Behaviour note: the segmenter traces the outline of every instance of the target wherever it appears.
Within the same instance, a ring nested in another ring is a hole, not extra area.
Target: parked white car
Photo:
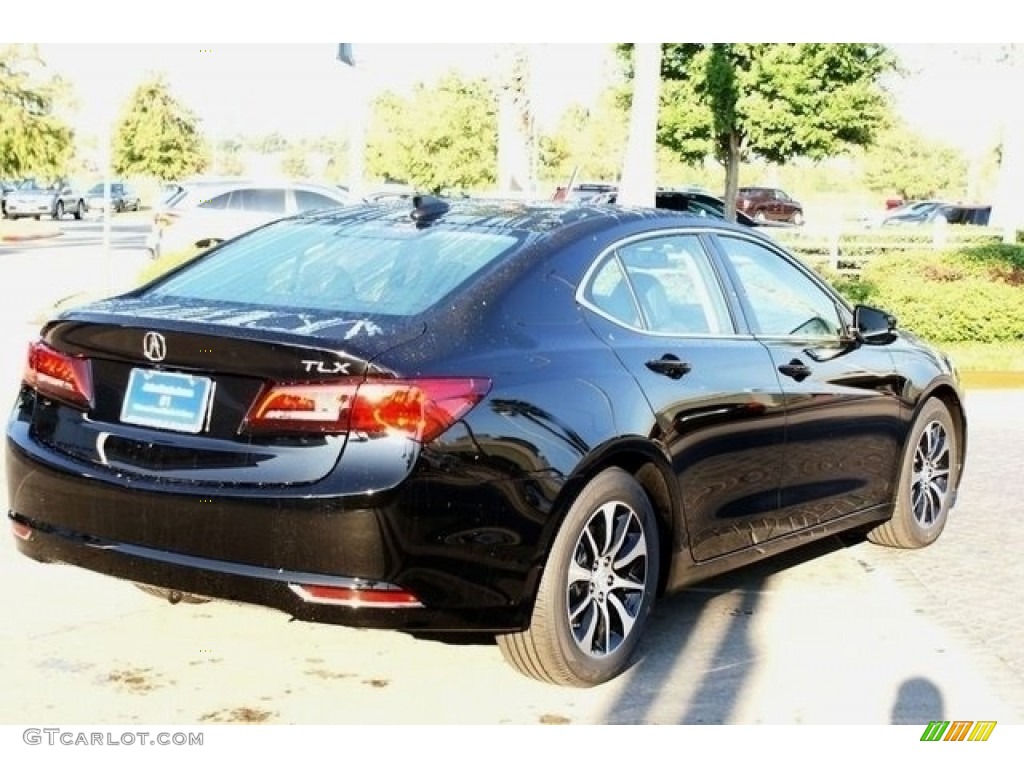
[[[156,209],[152,228],[147,238],[147,247],[154,257],[194,248],[203,248],[232,238],[274,220],[306,211],[349,205],[350,197],[344,188],[332,185],[279,180],[261,181],[242,179],[193,179],[173,186],[166,190],[163,201]]]

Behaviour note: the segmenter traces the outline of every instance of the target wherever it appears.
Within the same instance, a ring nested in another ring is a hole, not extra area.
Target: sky
[[[166,72],[175,93],[203,119],[205,130],[213,136],[276,131],[295,136],[343,132],[356,103],[383,88],[404,88],[419,80],[430,81],[451,67],[470,74],[495,73],[508,40],[526,40],[536,55],[537,106],[541,123],[551,123],[569,102],[590,102],[610,72],[606,40],[650,41],[654,39],[834,41],[880,40],[898,48],[910,74],[895,86],[900,110],[923,132],[970,150],[992,141],[1009,93],[1020,92],[1022,83],[1008,83],[998,70],[983,64],[1000,46],[990,41],[1006,15],[1003,0],[974,0],[968,5],[930,0],[924,14],[919,3],[861,0],[854,5],[823,3],[818,0],[786,0],[784,13],[770,13],[763,0],[732,0],[726,5],[639,0],[604,5],[570,0],[516,0],[516,4],[460,0],[389,0],[385,2],[308,0],[268,3],[217,0],[179,0],[158,7],[125,0],[49,0],[45,3],[7,2],[0,17],[0,40],[39,41],[48,62],[73,82],[80,101],[75,120],[85,133],[98,134],[112,124],[133,87],[149,72]],[[354,44],[358,66],[353,71],[335,60],[336,45],[322,38],[368,41]],[[180,42],[204,37],[226,42]]]
[[[148,73],[165,72],[175,95],[201,117],[208,135],[261,134],[278,131],[288,136],[316,136],[344,131],[355,100],[387,88],[405,90],[418,81],[431,81],[452,68],[471,74],[498,74],[507,59],[509,46],[489,44],[353,44],[357,67],[351,68],[336,60],[336,43],[267,44],[115,44],[59,43],[39,45],[46,64],[72,82],[79,104],[73,118],[82,131],[94,135],[113,123],[132,90]],[[592,102],[607,74],[608,47],[604,44],[548,45],[527,46],[534,56],[539,120],[551,123],[570,102]]]
[[[40,44],[45,61],[72,82],[79,101],[73,120],[84,134],[97,136],[113,124],[132,89],[149,73],[165,72],[176,95],[202,118],[205,130],[212,138],[277,131],[291,138],[344,133],[356,104],[386,88],[404,90],[417,81],[431,81],[452,68],[470,75],[497,74],[506,63],[510,45],[491,43],[354,43],[357,67],[350,68],[336,60],[336,43],[115,43],[61,42]],[[1002,48],[1000,44],[952,43],[894,44],[907,74],[891,83],[899,110],[917,130],[971,152],[982,151],[994,144],[1003,111],[1014,106],[1005,94],[1021,91],[1022,82],[1007,82],[1013,71],[993,63]],[[541,125],[547,127],[573,102],[590,104],[615,68],[608,43],[544,43],[525,45],[534,58],[535,100]]]

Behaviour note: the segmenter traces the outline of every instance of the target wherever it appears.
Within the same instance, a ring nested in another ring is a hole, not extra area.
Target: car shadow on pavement
[[[752,626],[764,608],[762,601],[774,578],[791,569],[846,548],[846,540],[834,536],[698,584],[657,603],[630,670],[629,679],[607,709],[605,722],[612,724],[674,723],[679,724],[722,724],[736,722],[738,704],[764,652],[752,638]],[[786,653],[787,648],[771,648],[770,653]]]

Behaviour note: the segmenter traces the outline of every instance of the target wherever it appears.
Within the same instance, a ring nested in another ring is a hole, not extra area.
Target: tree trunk
[[[726,160],[726,185],[724,199],[726,218],[730,221],[736,221],[736,200],[739,183],[739,170],[741,150],[741,140],[737,132],[733,131],[728,136],[728,146]]]
[[[659,100],[661,61],[661,44],[637,43],[634,48],[634,87],[628,139],[621,180],[617,197],[619,204],[654,207],[656,200],[656,141]]]

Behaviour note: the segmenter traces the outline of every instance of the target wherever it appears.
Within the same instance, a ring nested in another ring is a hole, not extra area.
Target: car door
[[[759,543],[777,515],[785,420],[779,377],[763,344],[735,327],[736,308],[725,294],[715,268],[698,234],[680,232],[627,240],[604,253],[590,272],[582,298],[591,307],[590,322],[642,388],[656,418],[648,436],[661,444],[671,460],[681,494],[691,553],[695,560],[705,560]]]
[[[895,471],[900,459],[902,429],[899,420],[899,383],[891,355],[885,346],[859,345],[849,337],[850,313],[814,274],[772,246],[737,233],[716,237],[749,324],[758,340],[766,346],[780,377],[786,405],[786,441],[781,477],[781,498],[777,525],[778,535],[828,521],[892,501]]]

